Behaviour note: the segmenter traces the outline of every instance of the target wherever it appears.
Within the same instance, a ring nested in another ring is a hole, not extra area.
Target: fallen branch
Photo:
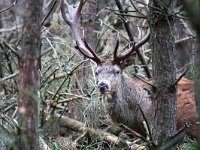
[[[129,141],[125,141],[122,139],[114,135],[99,129],[92,129],[88,127],[86,127],[84,123],[77,121],[73,119],[69,118],[65,116],[61,116],[60,118],[60,114],[54,113],[53,116],[58,119],[59,119],[58,123],[59,121],[60,126],[68,128],[74,131],[84,133],[84,132],[88,132],[90,134],[95,134],[95,135],[103,137],[103,139],[107,141],[108,142],[113,144],[119,148],[128,148],[131,144],[131,148],[138,149],[145,149],[145,146],[141,146],[137,144],[134,144]]]

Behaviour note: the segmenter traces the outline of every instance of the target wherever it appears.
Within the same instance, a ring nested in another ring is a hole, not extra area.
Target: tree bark
[[[149,13],[149,20],[151,32],[151,36],[150,40],[152,53],[152,64],[153,70],[152,70],[155,88],[154,87],[152,95],[153,101],[153,108],[154,112],[153,121],[153,129],[152,133],[154,142],[159,146],[160,146],[166,143],[170,137],[174,135],[176,131],[176,89],[172,86],[176,79],[175,53],[175,41],[173,33],[174,29],[174,22],[172,16],[168,13],[172,8],[172,1],[170,5],[170,0],[166,0],[162,1],[158,0],[153,0],[149,2],[151,6]]]
[[[197,39],[196,40],[197,46],[196,50],[194,54],[194,86],[195,96],[196,106],[198,117],[199,118],[200,118],[200,84],[200,11],[199,13],[200,6],[200,2],[199,0],[189,1],[183,0],[184,4],[185,4],[186,10],[189,14],[189,16],[191,19],[192,26],[193,26],[195,30],[197,35]],[[198,135],[197,139],[198,145],[198,149],[200,149],[200,124],[198,124]],[[198,120],[199,123],[199,119]]]
[[[195,98],[196,104],[197,108],[196,106],[197,110],[198,118],[200,118],[200,44],[199,46],[200,40],[200,32],[199,30],[197,37],[198,35],[197,39],[197,43],[198,43],[197,49],[195,53],[194,62],[194,73],[195,73],[194,78],[194,82]],[[198,128],[198,138],[197,136],[198,140],[197,138],[198,145],[198,149],[200,149],[200,126],[198,126],[199,130]],[[199,122],[199,119],[198,120]]]
[[[22,36],[22,40],[20,44],[21,48],[21,56],[19,62],[19,68],[20,72],[19,77],[19,94],[18,105],[19,121],[20,129],[17,142],[18,142],[18,149],[23,150],[39,150],[39,133],[38,129],[39,119],[39,99],[38,95],[39,81],[38,68],[39,70],[39,58],[41,43],[40,35],[41,23],[42,0],[21,0],[18,4],[18,8],[17,12],[23,24]]]

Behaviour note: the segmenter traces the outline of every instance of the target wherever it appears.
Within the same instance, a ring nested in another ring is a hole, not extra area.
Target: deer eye
[[[117,69],[116,74],[119,74],[121,72],[118,70]]]

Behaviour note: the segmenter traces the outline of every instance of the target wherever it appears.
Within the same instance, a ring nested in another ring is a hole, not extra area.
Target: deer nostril
[[[100,83],[99,85],[98,83],[98,86],[101,92],[104,92],[107,88],[108,90],[108,84],[104,83]]]

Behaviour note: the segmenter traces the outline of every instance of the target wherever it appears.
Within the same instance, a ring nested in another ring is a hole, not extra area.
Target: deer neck
[[[141,88],[139,85],[137,80],[129,77],[129,76],[124,73],[123,73],[121,77],[121,81],[116,90],[116,91],[111,92],[108,96],[104,98],[107,104],[108,103],[118,104],[120,103],[124,104],[126,103],[130,103],[131,100],[132,105],[136,105],[135,106],[141,103],[142,99],[141,98],[142,93]],[[114,106],[113,104],[112,106]]]
[[[119,123],[125,124],[129,127],[133,129],[138,132],[142,132],[144,131],[143,122],[144,118],[142,115],[141,111],[142,110],[145,116],[148,118],[152,116],[151,111],[151,101],[148,92],[143,89],[143,86],[140,86],[140,82],[139,85],[137,79],[133,79],[129,77],[125,74],[123,74],[121,78],[121,83],[118,88],[117,86],[117,91],[112,92],[109,97],[106,98],[108,99],[104,99],[105,101],[104,103],[107,111],[114,122]],[[140,111],[139,106],[142,109]]]
[[[126,108],[125,112],[126,110],[127,112],[129,108],[132,113],[134,113],[131,111],[135,111],[135,113],[138,113],[138,106],[145,112],[143,113],[147,112],[148,114],[149,109],[151,106],[151,101],[150,96],[148,92],[148,90],[146,90],[143,81],[139,80],[135,78],[131,78],[127,75],[124,72],[121,77],[121,83],[117,88],[117,90],[112,92],[109,96],[105,98],[105,104],[108,111],[112,111]],[[120,110],[123,111],[125,110]]]

